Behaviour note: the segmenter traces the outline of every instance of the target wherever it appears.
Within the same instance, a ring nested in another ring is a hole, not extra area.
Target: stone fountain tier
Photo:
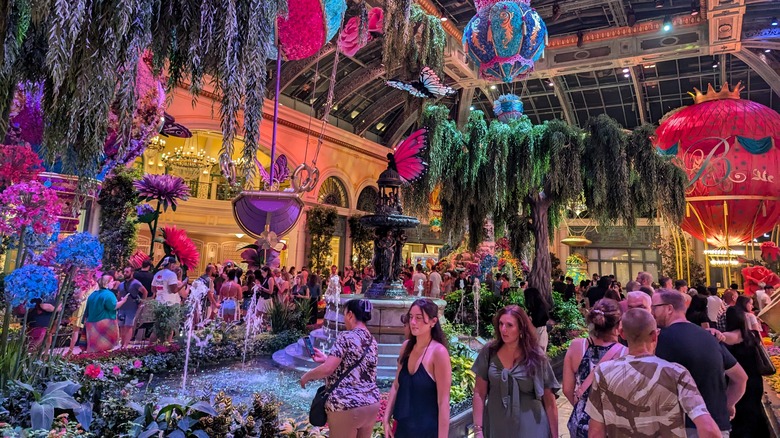
[[[371,299],[373,307],[371,320],[366,324],[369,330],[378,342],[378,351],[379,357],[377,373],[380,379],[393,379],[396,373],[398,356],[405,337],[401,316],[407,312],[412,303],[418,297],[408,296],[404,297],[377,299]],[[307,371],[319,365],[311,359],[306,351],[303,340],[300,340],[273,354],[273,360],[281,366],[302,371]],[[325,313],[324,325],[329,329],[334,331],[337,325],[339,331],[345,330],[343,322],[343,314],[337,314],[330,310]],[[330,341],[324,329],[318,329],[310,333],[313,345],[320,349],[328,349]],[[363,298],[363,295],[341,295],[339,308],[343,309],[347,301],[357,298]],[[439,318],[443,321],[443,312],[446,301],[438,299],[433,300],[439,307]]]
[[[384,228],[407,229],[416,228],[420,223],[418,219],[414,217],[396,214],[391,214],[387,215],[383,214],[376,214],[372,215],[366,215],[360,218],[360,222],[365,226],[372,228]]]

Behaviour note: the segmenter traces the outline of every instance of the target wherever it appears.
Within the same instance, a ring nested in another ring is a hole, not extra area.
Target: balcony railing
[[[188,181],[186,182],[190,189],[192,198],[231,201],[237,194],[241,192],[241,188],[235,188],[226,183],[193,181]]]

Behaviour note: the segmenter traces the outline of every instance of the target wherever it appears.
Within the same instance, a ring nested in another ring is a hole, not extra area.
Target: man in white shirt
[[[180,282],[177,276],[173,271],[178,264],[175,257],[171,256],[163,258],[161,265],[164,268],[155,274],[152,283],[152,287],[155,293],[157,301],[168,305],[181,304],[182,299],[186,299],[186,295],[181,295],[185,285]]]
[[[441,288],[442,278],[438,271],[434,269],[429,276],[430,288],[430,296],[433,298],[439,298],[441,294]]]
[[[416,266],[416,271],[412,277],[413,284],[414,289],[414,293],[418,295],[418,296],[422,296],[422,293],[419,292],[425,292],[425,287],[427,282],[427,278],[423,271],[423,266],[419,262]],[[422,288],[419,287],[422,286]]]
[[[758,306],[758,310],[759,312],[765,307],[771,303],[771,294],[772,292],[771,287],[762,282],[758,284],[760,289],[755,292],[756,299]],[[769,291],[765,290],[769,287]]]

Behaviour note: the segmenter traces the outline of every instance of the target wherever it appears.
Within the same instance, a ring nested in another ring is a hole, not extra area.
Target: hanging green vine
[[[135,250],[137,234],[135,206],[138,204],[137,191],[132,183],[141,176],[137,169],[120,166],[114,169],[109,177],[105,179],[97,202],[101,208],[101,214],[99,239],[104,248],[103,264],[104,268],[113,267],[119,269],[123,268]]]
[[[545,293],[549,293],[550,265],[548,246],[550,233],[559,223],[569,204],[584,197],[589,213],[603,225],[620,223],[630,229],[635,227],[637,217],[655,211],[674,221],[680,222],[684,209],[685,174],[670,162],[657,154],[649,139],[650,127],[641,127],[629,136],[612,118],[603,115],[589,120],[584,131],[556,119],[534,127],[525,116],[506,125],[495,120],[488,126],[481,111],[472,111],[464,133],[457,130],[453,121],[447,119],[448,110],[440,106],[430,106],[423,112],[422,123],[430,128],[429,147],[426,158],[430,166],[429,174],[406,191],[414,202],[406,203],[415,215],[420,207],[427,210],[427,199],[421,196],[441,184],[442,231],[454,242],[458,242],[468,224],[469,246],[472,250],[481,242],[485,220],[492,219],[499,235],[506,226],[513,254],[520,256],[526,252],[532,236],[535,244],[535,259],[530,278]]]
[[[220,108],[223,136],[223,153],[232,155],[234,139],[238,131],[237,113],[244,111],[244,169],[249,185],[254,175],[254,165],[267,71],[265,60],[272,51],[274,22],[279,14],[286,11],[286,0],[193,0],[173,2],[154,0],[128,0],[120,2],[101,2],[82,0],[27,1],[13,0],[7,2],[6,19],[0,27],[3,39],[0,73],[0,112],[5,123],[16,83],[26,80],[45,83],[43,105],[46,117],[43,151],[46,161],[62,160],[64,173],[92,177],[98,172],[98,161],[107,133],[109,110],[113,107],[118,115],[120,147],[127,147],[137,98],[135,82],[138,61],[147,49],[151,49],[156,73],[167,67],[170,89],[187,81],[194,96],[202,90],[204,74],[210,75]]]
[[[385,0],[383,9],[384,13],[383,23],[384,23],[383,33],[384,37],[383,56],[383,63],[386,67],[386,71],[390,73],[397,67],[401,65],[401,61],[406,59],[407,53],[410,48],[410,21],[412,2],[411,0]]]

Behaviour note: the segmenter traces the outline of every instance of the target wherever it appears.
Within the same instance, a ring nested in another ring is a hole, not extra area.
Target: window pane
[[[658,269],[657,264],[653,263],[646,263],[645,265],[646,271],[652,275],[655,281],[657,281],[658,277]]]
[[[658,259],[658,252],[655,250],[646,250],[644,251],[645,255],[645,261],[657,261]]]
[[[590,259],[594,260],[599,258],[597,249],[588,249],[587,254],[588,259]]]
[[[636,250],[634,249],[630,251],[631,255],[632,261],[640,261],[643,259],[642,252],[641,250]]]
[[[620,249],[601,249],[601,260],[623,260],[628,261],[628,254],[626,250]]]
[[[589,261],[588,264],[588,271],[591,276],[595,273],[599,273],[598,262],[593,261]]]
[[[624,285],[631,279],[629,265],[627,262],[616,262],[615,265],[615,270],[616,280],[620,282]]]
[[[608,274],[613,274],[614,269],[613,267],[613,263],[609,262],[601,262],[600,265],[601,270],[599,272],[601,276],[610,275]]]
[[[644,271],[643,263],[631,263],[631,274],[630,278],[631,280],[635,279],[638,273]]]

